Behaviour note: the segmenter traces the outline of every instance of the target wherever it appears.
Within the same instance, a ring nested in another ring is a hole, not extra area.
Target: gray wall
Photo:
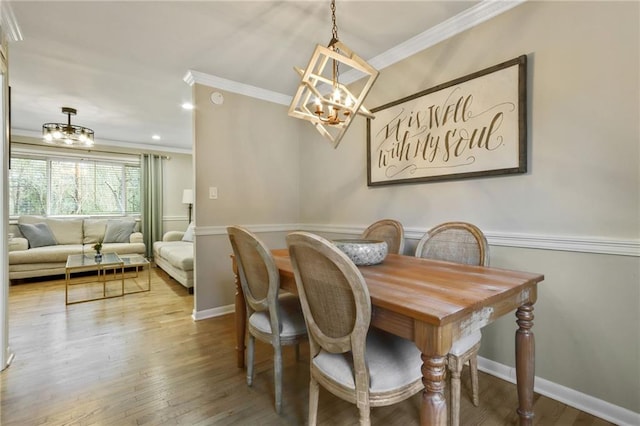
[[[214,105],[208,100],[213,89],[197,84],[193,86],[196,110],[194,135],[196,140],[194,149],[196,209],[195,267],[196,271],[195,312],[232,304],[235,291],[232,278],[230,257],[231,249],[224,227],[221,232],[211,232],[211,228],[235,224],[262,224],[295,223],[300,217],[300,172],[298,128],[287,115],[287,109],[268,102],[225,92],[223,105]],[[209,199],[209,187],[217,187],[218,199]]]
[[[194,189],[192,155],[173,153],[167,155],[171,158],[165,161],[164,173],[163,214],[163,222],[164,232],[171,231],[185,231],[188,225],[188,205],[182,204],[183,189]],[[192,211],[192,221],[194,216]]]
[[[284,247],[284,229],[302,227],[352,232],[384,216],[400,219],[413,236],[407,255],[421,232],[441,222],[459,219],[476,223],[490,236],[492,266],[543,273],[546,277],[539,287],[534,330],[537,344],[536,376],[635,412],[640,413],[640,260],[636,249],[640,239],[639,134],[639,4],[635,2],[529,2],[383,70],[365,104],[372,108],[527,53],[528,57],[529,173],[522,175],[372,188],[366,186],[366,143],[365,120],[358,117],[336,151],[306,123],[288,118],[285,107],[225,92],[225,104],[217,109],[207,102],[211,88],[195,86],[197,100],[195,162],[197,197],[196,312],[231,305],[234,292],[224,225],[236,223],[254,226],[273,247]],[[482,357],[513,367],[514,317],[505,317],[483,331]],[[630,255],[612,255],[600,246],[636,247]],[[206,200],[207,186],[219,186],[220,199]],[[580,245],[596,247],[584,253]]]

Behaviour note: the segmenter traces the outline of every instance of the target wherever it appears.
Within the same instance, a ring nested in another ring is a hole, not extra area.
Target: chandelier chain
[[[332,34],[333,40],[338,41],[338,31],[336,17],[335,10],[336,12],[335,0],[332,0],[331,3],[330,7],[332,15]]]

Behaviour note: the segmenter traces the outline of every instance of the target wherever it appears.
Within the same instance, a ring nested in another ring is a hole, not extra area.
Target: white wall
[[[197,266],[196,313],[232,305],[234,292],[224,225],[235,223],[251,225],[275,247],[284,247],[283,235],[299,227],[325,232],[356,232],[375,220],[386,217],[400,219],[413,236],[406,246],[408,255],[420,234],[440,222],[463,219],[479,225],[489,236],[492,266],[545,273],[539,288],[534,320],[537,346],[536,376],[612,406],[612,411],[640,413],[640,200],[639,103],[640,47],[639,2],[529,2],[383,70],[365,104],[372,108],[524,54],[528,55],[528,136],[529,170],[526,174],[445,182],[366,187],[366,122],[358,117],[336,151],[309,124],[286,118],[285,107],[227,94],[234,102],[226,112],[201,109],[195,123],[202,132],[196,135],[197,203],[206,197],[205,187],[215,182],[225,182],[224,197],[198,213]],[[481,356],[512,367],[515,318],[506,317],[484,329]],[[273,128],[262,120],[264,113],[277,122]],[[283,191],[274,191],[273,182],[285,184]],[[624,255],[612,255],[610,248],[619,247]],[[200,102],[209,94],[195,90]],[[265,152],[266,142],[274,152]]]

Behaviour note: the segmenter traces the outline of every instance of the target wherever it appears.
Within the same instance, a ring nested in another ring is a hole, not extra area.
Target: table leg
[[[234,274],[234,281],[236,289],[235,300],[235,314],[236,336],[237,366],[239,368],[245,368],[244,358],[245,360],[245,343],[246,321],[246,309],[245,302],[238,274],[237,265],[234,257],[232,257],[232,266]]]
[[[446,426],[448,421],[447,416],[447,404],[445,394],[444,395],[446,372],[446,357],[441,356],[431,357],[423,354],[422,359],[423,363],[422,370],[424,388],[422,398],[420,416],[420,424],[432,426]]]
[[[534,335],[531,329],[533,326],[533,304],[527,303],[518,308],[516,313],[518,328],[516,332],[516,374],[519,405],[517,412],[520,418],[520,425],[528,426],[533,425],[534,414],[533,409],[535,365],[535,348]]]
[[[70,273],[68,269],[65,272],[65,305],[68,305],[68,293],[70,277]]]

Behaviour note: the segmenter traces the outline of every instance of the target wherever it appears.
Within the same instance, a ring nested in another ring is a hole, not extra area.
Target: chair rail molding
[[[640,257],[640,239],[628,239],[581,236],[548,235],[501,232],[495,231],[483,231],[490,245],[509,247],[589,253]],[[268,232],[289,232],[301,230],[311,232],[361,235],[367,225],[338,225],[316,224],[254,224],[256,225],[244,225],[253,232],[259,233]],[[195,235],[226,235],[226,226],[203,226],[195,228]],[[419,240],[424,234],[428,228],[405,228],[405,239]]]

